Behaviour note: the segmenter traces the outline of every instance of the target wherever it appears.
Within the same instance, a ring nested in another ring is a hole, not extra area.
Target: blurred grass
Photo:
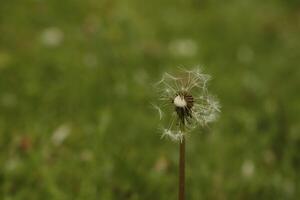
[[[296,0],[286,1],[274,0],[262,1],[237,0],[223,2],[212,0],[143,1],[133,0],[126,1],[110,0],[64,1],[29,0],[25,1],[2,1],[0,8],[0,193],[2,199],[177,199],[177,145],[169,141],[160,140],[157,115],[150,105],[156,99],[151,84],[158,80],[163,72],[175,70],[179,66],[190,67],[203,64],[205,71],[213,76],[210,87],[213,93],[217,94],[222,105],[222,114],[218,122],[211,126],[209,130],[196,130],[187,143],[187,199],[295,199],[299,196],[300,138],[299,116],[300,38],[300,4]]]

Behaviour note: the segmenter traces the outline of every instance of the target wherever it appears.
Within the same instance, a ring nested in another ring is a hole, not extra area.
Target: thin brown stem
[[[185,139],[183,135],[183,138],[179,145],[180,145],[179,154],[179,182],[178,199],[180,200],[184,200],[185,198]]]

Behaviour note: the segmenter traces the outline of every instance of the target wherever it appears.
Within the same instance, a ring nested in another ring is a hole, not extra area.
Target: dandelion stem
[[[183,135],[179,145],[179,182],[178,199],[180,200],[184,200],[185,198],[185,139],[184,135]],[[182,124],[181,129],[181,131],[184,131],[184,124]]]

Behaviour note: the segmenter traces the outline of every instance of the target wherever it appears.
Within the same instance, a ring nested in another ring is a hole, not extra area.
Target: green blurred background
[[[194,131],[187,141],[187,181],[187,199],[297,199],[300,195],[300,126],[299,122],[300,104],[300,65],[300,3],[296,0],[232,0],[228,1],[206,0],[154,0],[150,1],[132,0],[40,0],[12,1],[1,0],[0,11],[0,199],[8,200],[15,199],[52,199],[151,200],[155,199],[172,200],[177,199],[178,144],[160,138],[158,115],[151,105],[156,99],[152,84],[160,79],[163,72],[175,72],[178,66],[187,68],[201,65],[213,78],[210,84],[210,91],[218,96],[222,106],[220,119],[208,129]]]

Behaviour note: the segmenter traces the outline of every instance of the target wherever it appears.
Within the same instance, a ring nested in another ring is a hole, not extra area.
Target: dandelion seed
[[[161,110],[159,106],[152,104],[153,108],[157,110],[159,115],[159,119],[161,120],[163,116],[162,110]]]

